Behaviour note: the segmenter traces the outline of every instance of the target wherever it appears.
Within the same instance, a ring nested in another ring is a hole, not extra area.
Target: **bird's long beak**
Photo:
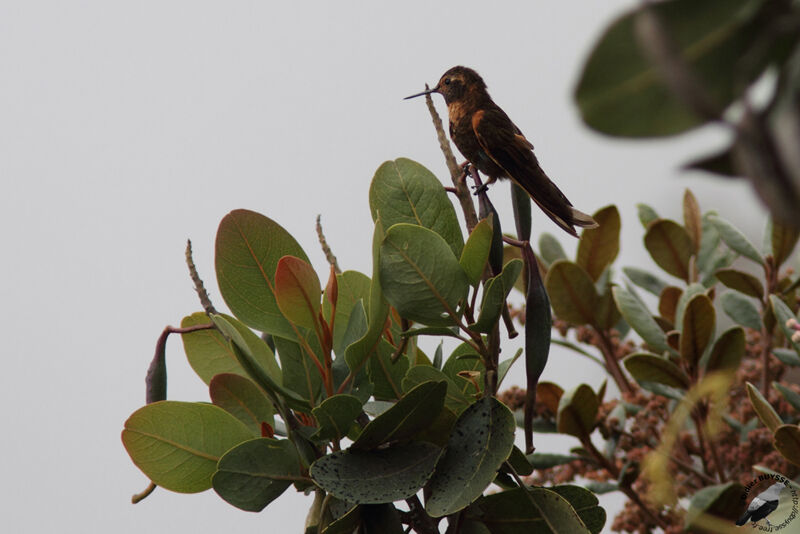
[[[433,93],[438,92],[438,86],[431,89],[427,89],[424,91],[404,98],[404,101],[405,100],[421,96],[426,95]]]

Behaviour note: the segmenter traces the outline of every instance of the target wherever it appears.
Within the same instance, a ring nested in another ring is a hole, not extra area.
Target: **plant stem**
[[[437,135],[441,150],[445,158],[446,163],[450,172],[452,181],[455,188],[455,193],[461,205],[467,226],[470,234],[478,222],[478,219],[470,192],[464,180],[462,180],[463,173],[454,156],[449,142],[444,132],[442,121],[434,106],[430,95],[425,95],[426,103],[432,119]]]
[[[601,343],[600,348],[605,360],[607,369],[622,393],[632,393],[633,389],[622,371],[618,361],[611,341],[607,331],[593,327],[599,336]]]
[[[618,480],[618,486],[623,493],[632,501],[657,525],[664,529],[669,525],[661,518],[647,506],[633,489],[629,483]],[[604,469],[606,469],[615,479],[619,479],[620,472],[616,465],[598,450],[591,441],[590,437],[586,436],[581,442],[584,447]]]
[[[415,495],[405,500],[409,507],[409,515],[410,523],[413,527],[415,531],[421,534],[439,534],[438,521],[428,515],[421,503],[418,497]]]

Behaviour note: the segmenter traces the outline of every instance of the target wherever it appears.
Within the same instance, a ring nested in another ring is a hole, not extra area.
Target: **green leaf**
[[[357,342],[348,346],[345,351],[345,361],[352,372],[357,372],[362,369],[368,359],[376,351],[378,342],[383,333],[389,311],[389,307],[383,295],[380,280],[380,256],[379,251],[384,238],[383,224],[379,218],[374,227],[372,247],[373,261],[373,269],[369,296],[368,317],[368,330]]]
[[[745,333],[743,329],[737,326],[725,331],[715,342],[708,360],[706,364],[706,373],[710,373],[714,371],[734,371],[738,369],[741,361],[744,356],[746,347]]]
[[[466,395],[471,395],[477,393],[471,381],[469,381],[458,374],[462,372],[473,372],[482,374],[486,371],[482,359],[468,343],[461,343],[450,355],[441,370],[449,378],[458,385],[461,391]],[[480,387],[480,391],[483,391],[484,382],[482,377],[477,380]]]
[[[338,295],[336,310],[333,326],[333,347],[336,355],[343,355],[347,345],[344,341],[345,333],[350,322],[350,318],[357,302],[362,301],[364,306],[364,310],[368,312],[367,306],[369,302],[371,279],[365,275],[356,271],[349,270],[337,275]],[[322,305],[325,317],[330,320],[331,304],[324,294]]]
[[[680,355],[693,366],[697,365],[710,342],[713,338],[715,330],[715,311],[710,299],[702,293],[691,298],[687,305],[682,317],[682,327],[680,337]]]
[[[747,381],[746,386],[749,399],[757,415],[762,422],[770,431],[774,433],[778,427],[782,425],[783,421],[770,403],[766,400],[758,389]]]
[[[752,260],[760,265],[763,265],[764,259],[753,244],[737,229],[729,222],[715,215],[709,218],[719,233],[721,238],[730,249]]]
[[[742,498],[745,494],[745,488],[737,482],[730,482],[726,484],[710,486],[698,490],[692,497],[686,517],[686,525],[690,530],[701,513],[719,517],[732,523],[739,518],[743,503]]]
[[[785,364],[792,366],[800,366],[800,357],[796,351],[791,349],[774,348],[772,351],[773,355]]]
[[[637,21],[641,7],[627,12],[609,26],[594,47],[584,67],[574,95],[584,121],[591,127],[605,134],[626,137],[651,137],[677,134],[704,123],[706,119],[695,114],[682,103],[664,83],[662,75],[643,51],[636,34]],[[752,4],[747,0],[708,0],[701,2],[689,1],[658,2],[648,6],[658,18],[680,54],[714,102],[724,109],[748,83],[735,83],[742,74],[741,61],[753,38],[752,31],[745,27],[741,12]],[[757,68],[747,72],[748,81],[758,74]]]
[[[761,316],[755,306],[750,299],[734,291],[729,291],[719,296],[719,301],[725,313],[738,324],[756,330],[761,330],[762,326]]]
[[[796,425],[781,425],[774,430],[774,443],[775,447],[787,460],[800,467],[800,428]]]
[[[668,287],[668,284],[653,274],[644,270],[633,267],[623,267],[623,272],[633,284],[659,297],[664,288]]]
[[[482,220],[475,226],[466,243],[463,250],[459,262],[472,286],[477,286],[481,280],[485,269],[488,258],[493,235],[492,226],[492,216]]]
[[[800,236],[800,230],[794,227],[783,225],[776,221],[771,220],[771,248],[773,257],[775,261],[775,265],[779,267],[787,260],[792,253]]]
[[[597,498],[585,489],[574,486],[557,486],[553,488],[517,488],[483,497],[467,512],[467,517],[483,522],[493,534],[525,534],[529,533],[548,534],[573,533],[578,534],[599,533],[605,523],[605,512],[598,504]]]
[[[294,409],[306,412],[310,410],[308,402],[293,391],[285,388],[276,381],[258,362],[255,356],[254,350],[248,343],[234,320],[222,315],[216,315],[211,318],[218,330],[231,340],[231,349],[237,360],[249,377],[255,381],[267,393],[280,396]],[[287,373],[282,373],[284,381]],[[277,340],[282,338],[273,338]]]
[[[515,425],[513,416],[506,406],[493,397],[489,396],[477,401],[461,414],[456,423],[444,454],[436,466],[435,471],[428,484],[428,497],[426,501],[426,511],[433,517],[441,517],[462,509],[478,498],[494,479],[497,470],[510,454],[513,447]]]
[[[685,390],[690,387],[690,380],[686,373],[668,359],[653,354],[645,353],[636,353],[625,358],[623,362],[626,368],[638,383],[647,382],[653,382]]]
[[[716,271],[715,275],[719,281],[729,288],[734,289],[754,298],[761,299],[764,295],[764,289],[759,279],[747,273],[728,268],[722,269]]]
[[[227,502],[243,510],[257,512],[261,511],[270,503],[277,498],[296,480],[300,478],[300,461],[295,446],[291,441],[266,438],[259,438],[242,443],[229,451],[220,459],[217,470],[213,477],[213,489]]]
[[[312,409],[312,414],[317,422],[318,429],[314,437],[324,440],[334,439],[339,440],[347,435],[355,419],[362,412],[362,402],[355,396],[344,394],[337,394],[322,401],[319,406]]]
[[[576,264],[565,260],[559,260],[551,265],[545,278],[545,286],[555,313],[558,318],[576,325],[595,324],[595,312],[599,299],[597,291],[591,278],[585,270]]]
[[[227,450],[244,441],[252,438],[252,434],[248,427],[219,407],[209,404],[172,401],[161,401],[144,406],[132,414],[125,423],[121,439],[134,464],[154,483],[167,489],[182,493],[196,493],[211,488],[211,479],[220,458]]]
[[[312,406],[316,403],[317,397],[322,388],[322,377],[320,371],[305,349],[299,343],[281,338],[275,338],[276,347],[283,371],[282,386],[294,392],[302,398],[308,400]],[[315,343],[313,347],[319,353],[318,345]]]
[[[526,456],[533,467],[540,470],[547,469],[561,465],[564,465],[580,459],[578,456],[552,453],[535,453],[535,452]]]
[[[693,253],[698,253],[702,238],[702,217],[698,203],[696,198],[691,191],[687,188],[684,193],[683,202],[683,207],[684,227],[691,238],[693,245]]]
[[[458,314],[458,304],[466,298],[469,282],[462,268],[445,241],[437,234],[425,228],[409,224],[398,224],[389,228],[380,250],[380,279],[384,295],[403,317],[432,326],[451,325]]]
[[[260,214],[246,210],[234,210],[224,217],[217,232],[215,258],[218,286],[225,302],[237,318],[247,325],[260,331],[291,339],[296,337],[290,325],[279,309],[274,294],[274,274],[279,260],[284,256],[290,255],[308,261],[307,256],[293,237],[274,221]]]
[[[414,442],[409,444],[389,447],[384,449],[367,451],[351,450],[334,452],[319,459],[312,464],[309,472],[317,484],[331,494],[346,501],[359,504],[382,504],[405,499],[415,495],[431,476],[443,449],[427,442]]]
[[[772,386],[778,390],[794,409],[800,412],[800,394],[777,382],[772,382]]]
[[[400,356],[395,362],[391,361],[396,348],[384,339],[380,339],[377,349],[377,353],[367,362],[367,375],[374,386],[373,395],[376,400],[389,400],[400,399],[402,392],[402,381],[410,365],[409,358],[405,355]]]
[[[447,388],[446,381],[422,383],[408,392],[391,408],[373,420],[364,428],[356,441],[352,445],[352,449],[368,450],[373,449],[382,444],[409,438],[431,424],[437,417],[443,406]]]
[[[505,300],[510,292],[523,269],[523,263],[519,260],[512,260],[504,266],[502,273],[486,281],[480,312],[477,322],[470,326],[470,329],[477,332],[488,333],[492,330],[499,319],[505,304]]]
[[[649,226],[651,222],[660,219],[659,215],[652,207],[644,203],[640,203],[636,204],[637,210],[637,214],[641,224],[645,229]]]
[[[316,273],[308,262],[292,256],[284,256],[278,262],[274,277],[274,295],[280,310],[289,321],[297,325],[311,329],[318,328],[322,291],[320,282]]]
[[[598,227],[583,230],[578,245],[576,260],[576,264],[584,269],[593,281],[597,281],[600,276],[618,255],[620,243],[619,238],[621,222],[619,213],[615,205],[610,205],[598,210],[592,217],[598,223]]]
[[[667,219],[660,219],[649,224],[644,238],[645,246],[653,259],[664,271],[685,281],[689,281],[689,262],[693,252],[693,246],[692,239],[684,228],[675,222]]]
[[[558,432],[571,435],[583,440],[588,438],[595,426],[599,405],[599,400],[593,389],[584,383],[563,394],[559,402],[557,418]]]
[[[223,373],[235,373],[247,377],[247,372],[242,368],[224,336],[216,329],[197,331],[181,335],[185,353],[192,368],[207,385],[215,375]],[[264,343],[266,350],[256,352],[256,358],[262,367],[280,375],[280,370],[270,349]],[[180,324],[182,328],[210,323],[211,319],[203,312],[198,312],[183,318]]]
[[[236,374],[225,373],[216,375],[209,384],[209,392],[212,403],[228,412],[246,425],[254,435],[261,436],[261,425],[265,422],[274,428],[274,409],[270,400],[259,387],[247,378]]]
[[[567,259],[566,253],[565,253],[561,244],[552,234],[544,232],[540,236],[538,244],[539,246],[539,256],[548,266],[559,260]]]
[[[416,162],[405,158],[384,162],[377,170],[370,185],[369,200],[373,221],[377,221],[379,215],[385,229],[399,223],[405,223],[425,227],[440,235],[450,248],[456,259],[460,256],[464,245],[459,223],[453,206],[442,184],[428,169]]]
[[[501,385],[507,375],[509,370],[522,354],[524,349],[519,348],[513,357],[505,360],[501,361],[498,366],[498,387]]]
[[[653,318],[648,311],[633,294],[619,287],[613,287],[613,294],[618,308],[626,322],[631,326],[653,350],[661,353],[669,350],[666,340],[666,335]]]
[[[472,401],[470,397],[464,394],[456,382],[440,371],[431,366],[422,365],[420,366],[414,366],[409,369],[402,381],[402,388],[404,392],[408,392],[416,387],[420,384],[431,381],[435,382],[444,381],[447,383],[447,391],[445,397],[445,407],[457,414],[459,414],[470,405]]]

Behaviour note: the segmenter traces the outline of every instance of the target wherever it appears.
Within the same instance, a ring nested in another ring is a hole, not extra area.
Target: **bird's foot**
[[[467,180],[466,179],[470,174],[470,167],[471,165],[469,161],[464,161],[464,162],[460,164],[461,171],[461,175],[460,176],[459,181],[463,183]]]
[[[486,184],[476,185],[472,186],[474,190],[473,195],[477,196],[488,191],[488,183],[484,183]]]

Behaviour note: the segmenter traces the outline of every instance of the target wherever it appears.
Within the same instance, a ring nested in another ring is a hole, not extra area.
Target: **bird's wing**
[[[474,113],[472,117],[472,128],[482,150],[491,160],[505,172],[506,176],[523,188],[543,211],[559,226],[572,235],[578,237],[573,225],[595,227],[597,223],[587,215],[574,209],[567,198],[542,170],[533,152],[533,146],[502,110],[496,107],[490,107]]]
[[[482,149],[490,159],[505,171],[509,178],[518,181],[522,171],[536,160],[532,152],[533,146],[500,108],[487,108],[474,113],[472,117],[472,127],[476,137]]]

